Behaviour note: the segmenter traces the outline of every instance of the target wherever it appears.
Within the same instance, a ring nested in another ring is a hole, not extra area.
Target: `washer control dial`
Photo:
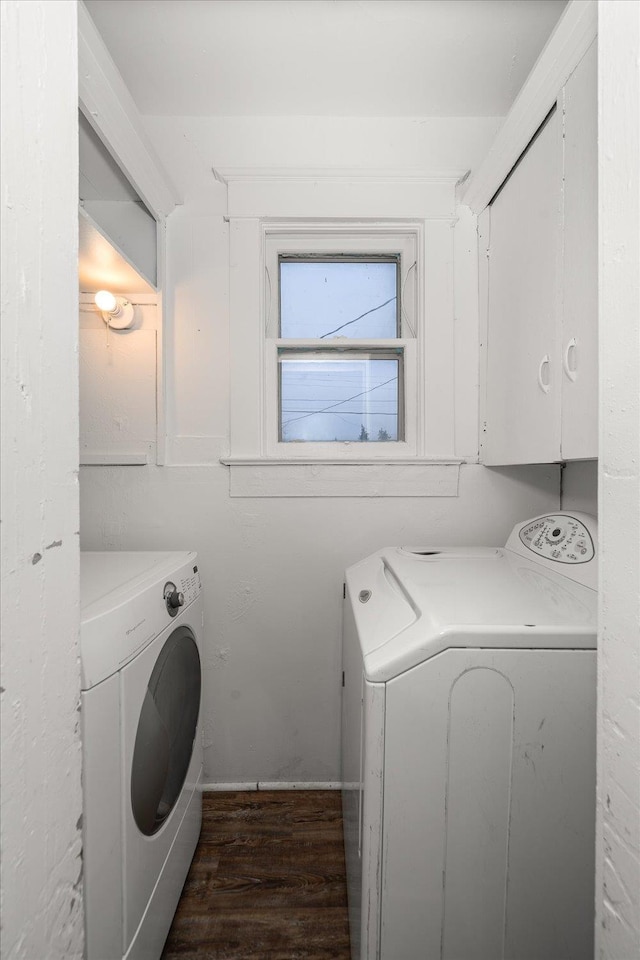
[[[546,532],[545,538],[548,543],[554,544],[559,543],[566,539],[567,533],[565,526],[557,526]]]
[[[523,526],[519,531],[520,542],[535,554],[557,562],[570,564],[585,563],[593,559],[595,552],[593,541],[589,532],[582,522],[569,515],[551,515],[541,517]]]

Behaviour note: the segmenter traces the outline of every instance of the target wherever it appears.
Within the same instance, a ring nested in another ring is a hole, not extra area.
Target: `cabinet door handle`
[[[563,360],[563,367],[565,374],[571,382],[575,382],[577,378],[577,369],[576,364],[572,367],[570,362],[572,355],[575,360],[577,343],[576,338],[571,338],[567,343],[564,353]]]
[[[541,361],[538,370],[538,384],[541,390],[546,394],[548,394],[551,386],[550,379],[544,380],[543,377],[543,372],[546,366],[548,375],[550,366],[550,359],[549,355],[545,355]]]

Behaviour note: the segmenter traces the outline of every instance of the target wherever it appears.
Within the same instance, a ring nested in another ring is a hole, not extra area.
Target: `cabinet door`
[[[562,118],[556,109],[532,142],[490,207],[489,276],[487,336],[485,429],[482,460],[488,464],[551,462],[560,458],[560,354],[562,223]]]
[[[562,380],[562,426],[561,449],[563,459],[580,459],[596,457],[598,450],[598,354],[597,329],[598,307],[597,212],[597,49],[595,41],[564,87],[565,132],[564,155],[565,182],[564,189],[564,234]]]

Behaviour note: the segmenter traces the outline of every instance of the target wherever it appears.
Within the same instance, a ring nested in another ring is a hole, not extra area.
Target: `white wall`
[[[600,144],[600,380],[601,402],[599,491],[600,575],[597,846],[596,899],[596,957],[608,960],[624,960],[640,956],[640,376],[640,3],[636,0],[602,0],[599,4]]]
[[[132,327],[118,330],[107,326],[97,308],[92,294],[81,294],[79,333],[80,463],[116,464],[156,462],[158,309],[156,294],[137,295],[129,292],[128,299],[133,309]]]
[[[205,779],[212,782],[339,780],[340,642],[343,568],[388,543],[502,544],[515,520],[557,507],[558,475],[554,466],[490,471],[476,464],[463,468],[459,498],[299,498],[229,499],[227,468],[217,465],[185,467],[83,467],[81,490],[83,543],[89,548],[197,549],[205,590],[206,643],[204,661],[206,762]]]
[[[82,543],[92,549],[188,548],[198,550],[206,594],[205,713],[205,777],[208,782],[297,781],[336,781],[339,777],[339,736],[342,584],[344,567],[389,542],[501,544],[515,521],[559,506],[559,468],[547,466],[489,470],[472,463],[462,468],[458,497],[230,498],[228,469],[217,462],[228,450],[229,388],[228,232],[225,186],[215,179],[210,167],[293,166],[435,171],[467,170],[486,150],[500,121],[480,120],[285,118],[263,119],[147,118],[149,131],[160,156],[186,202],[168,221],[166,368],[169,467],[84,468],[81,483]],[[475,316],[468,314],[474,298],[475,270],[463,253],[456,287],[457,307],[465,312],[470,337],[477,336]],[[469,444],[469,421],[475,434],[477,388],[475,363],[465,356],[468,376],[459,388],[463,415],[459,425]]]
[[[596,517],[598,513],[598,460],[568,462],[563,469],[561,504],[562,509],[568,511],[572,510],[584,512]]]
[[[82,957],[81,745],[79,731],[79,612],[77,312],[77,67],[76,4],[70,0],[3,0],[2,5],[2,519],[2,688],[1,699],[2,761],[2,956],[8,960],[71,960]]]

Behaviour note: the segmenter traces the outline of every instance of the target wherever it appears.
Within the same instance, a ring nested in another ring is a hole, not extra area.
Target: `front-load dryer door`
[[[125,831],[124,870],[124,954],[135,935],[198,780],[202,763],[201,739],[198,735],[201,692],[201,665],[195,629],[186,610],[180,619],[181,624],[169,627],[121,671],[124,742],[124,827]]]
[[[173,809],[180,795],[189,768],[198,721],[201,678],[200,659],[194,634],[188,626],[181,626],[172,632],[162,647],[147,685],[137,728],[131,772],[131,802],[134,819],[140,831],[147,836],[152,836],[160,829]]]

